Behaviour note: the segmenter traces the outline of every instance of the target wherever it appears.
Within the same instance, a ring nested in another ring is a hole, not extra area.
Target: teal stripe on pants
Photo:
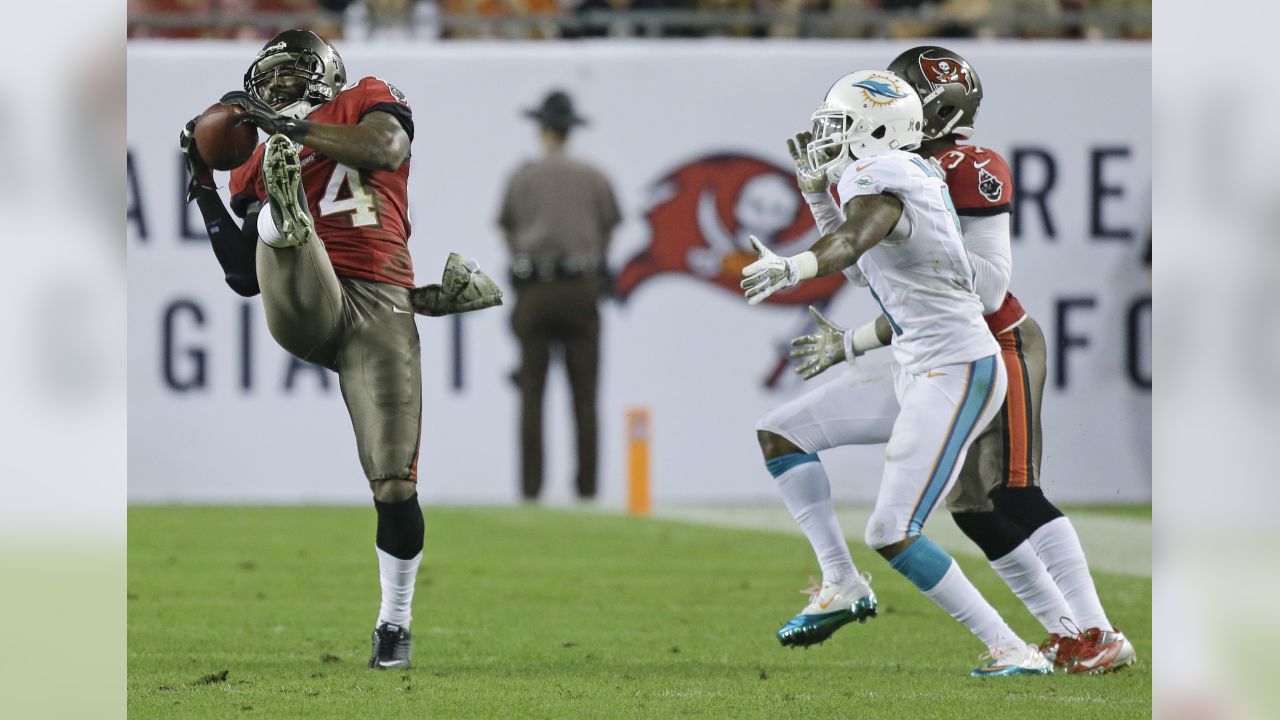
[[[954,417],[942,450],[923,493],[912,514],[908,529],[908,537],[919,535],[926,520],[938,499],[954,469],[965,441],[974,431],[993,389],[998,357],[994,355],[970,363],[966,386],[959,408]]]

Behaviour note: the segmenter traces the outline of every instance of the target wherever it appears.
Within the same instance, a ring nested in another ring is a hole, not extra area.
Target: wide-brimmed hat
[[[525,110],[525,115],[535,119],[544,127],[559,132],[566,132],[574,126],[587,124],[587,120],[577,115],[574,110],[572,100],[568,94],[558,89],[548,94],[539,108]]]

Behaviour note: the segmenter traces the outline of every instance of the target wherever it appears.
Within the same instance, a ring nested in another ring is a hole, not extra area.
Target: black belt
[[[571,258],[549,261],[535,261],[523,255],[516,255],[510,267],[510,274],[513,284],[521,284],[601,277],[606,275],[606,268],[603,262],[587,261]]]

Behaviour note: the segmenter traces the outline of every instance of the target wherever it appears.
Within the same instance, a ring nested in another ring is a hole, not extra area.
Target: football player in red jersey
[[[353,424],[361,465],[370,485],[377,514],[376,546],[383,594],[369,667],[402,669],[411,663],[411,605],[425,529],[416,491],[421,409],[420,343],[413,310],[436,315],[499,304],[498,297],[472,298],[469,306],[450,305],[464,285],[470,292],[492,283],[452,254],[446,269],[447,293],[438,286],[414,289],[410,254],[407,184],[414,127],[412,111],[403,93],[384,80],[369,76],[348,86],[344,64],[334,46],[308,30],[288,30],[271,39],[257,55],[244,76],[244,90],[225,94],[220,102],[240,106],[245,111],[237,118],[269,133],[248,162],[231,172],[231,211],[246,221],[239,226],[224,206],[194,142],[192,120],[180,138],[191,176],[187,198],[196,200],[228,285],[244,297],[261,293],[269,331],[282,347],[299,358],[335,371]]]
[[[976,441],[947,504],[957,524],[984,552],[995,570],[1051,632],[1042,649],[1070,673],[1109,672],[1135,662],[1136,656],[1130,641],[1112,626],[1100,602],[1079,538],[1069,519],[1042,494],[1039,477],[1042,450],[1041,405],[1046,374],[1046,347],[1043,332],[1009,290],[1012,270],[1010,224],[1014,184],[1007,164],[999,152],[964,142],[974,134],[974,122],[984,91],[978,74],[963,57],[940,46],[920,46],[902,52],[888,67],[911,83],[923,101],[925,122],[921,155],[932,156],[941,164],[974,264],[988,325],[1000,343],[1010,385],[1001,414]],[[1071,613],[1059,616],[1065,606]]]

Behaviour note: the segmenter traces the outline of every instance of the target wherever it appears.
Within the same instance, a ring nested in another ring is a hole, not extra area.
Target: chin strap
[[[441,283],[410,289],[410,296],[413,309],[418,314],[435,317],[481,310],[502,304],[502,292],[495,282],[482,271],[474,259],[465,259],[457,253],[449,253]]]
[[[317,107],[303,98],[277,111],[281,115],[297,120],[303,120]]]

